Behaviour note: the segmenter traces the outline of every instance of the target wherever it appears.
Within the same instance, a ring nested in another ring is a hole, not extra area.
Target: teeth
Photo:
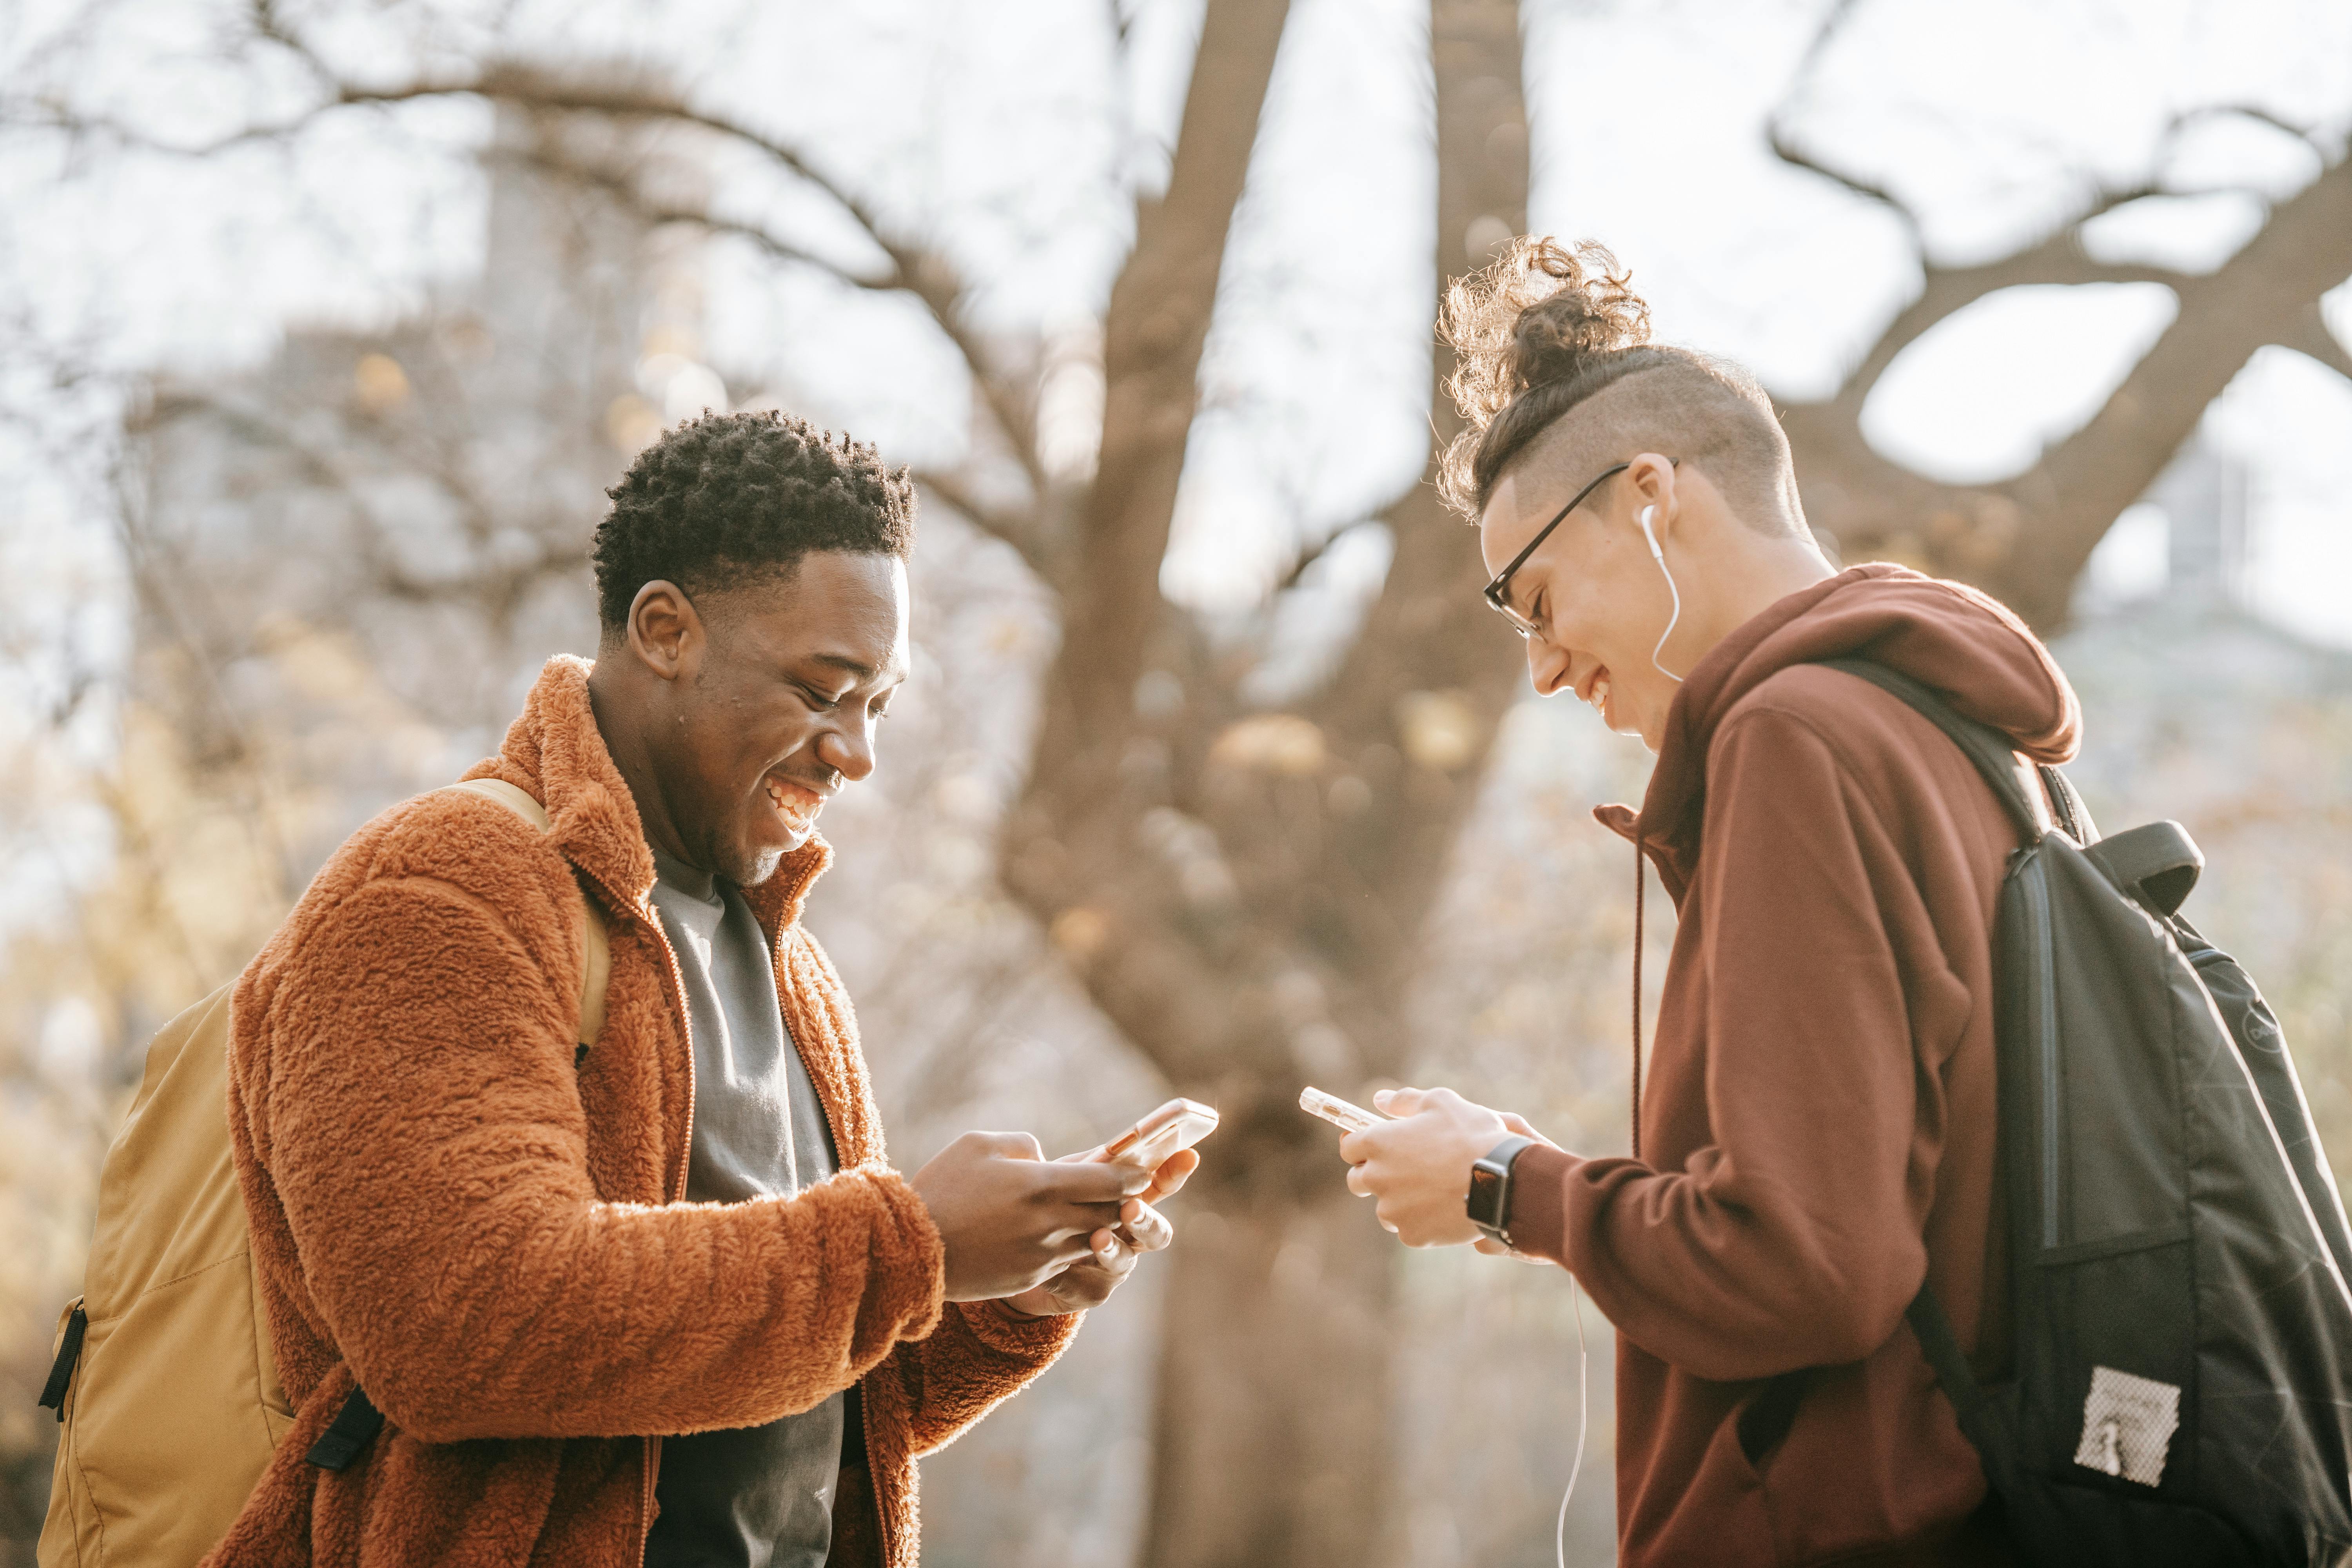
[[[1605,676],[1593,681],[1588,700],[1596,711],[1603,711],[1611,690],[1611,682]]]
[[[813,824],[823,804],[822,799],[806,791],[790,788],[772,779],[765,782],[766,793],[778,814],[794,826],[803,827]]]

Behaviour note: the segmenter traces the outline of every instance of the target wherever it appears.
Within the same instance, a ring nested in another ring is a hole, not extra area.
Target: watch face
[[[1490,1226],[1499,1226],[1501,1220],[1501,1205],[1505,1181],[1504,1173],[1482,1163],[1473,1165],[1466,1205],[1468,1216],[1475,1223]]]

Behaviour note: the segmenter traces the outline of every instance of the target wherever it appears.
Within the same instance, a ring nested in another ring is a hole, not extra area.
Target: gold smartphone
[[[1174,1154],[1201,1142],[1215,1131],[1221,1119],[1215,1109],[1181,1098],[1170,1100],[1145,1116],[1125,1132],[1106,1144],[1095,1157],[1101,1161],[1126,1164],[1139,1170],[1154,1171]]]

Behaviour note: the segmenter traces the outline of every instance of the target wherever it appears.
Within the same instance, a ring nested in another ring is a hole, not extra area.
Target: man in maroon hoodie
[[[1834,571],[1804,525],[1787,447],[1766,395],[1736,366],[1647,342],[1646,311],[1604,251],[1529,241],[1455,292],[1446,321],[1470,430],[1448,456],[1447,497],[1478,522],[1493,603],[1521,629],[1538,692],[1571,691],[1658,754],[1643,806],[1595,813],[1653,865],[1680,913],[1630,1158],[1584,1157],[1540,1140],[1525,1121],[1441,1089],[1396,1089],[1378,1101],[1395,1120],[1342,1141],[1350,1185],[1409,1246],[1475,1242],[1570,1268],[1616,1327],[1620,1561],[1630,1567],[2009,1563],[1981,1468],[1903,1316],[1923,1281],[1931,1282],[1982,1372],[2001,1363],[1991,946],[1997,893],[2015,830],[1961,752],[1896,697],[1819,660],[1861,657],[1908,673],[2039,761],[2064,761],[2076,747],[2078,706],[2044,647],[2006,609],[1970,589],[1883,563]],[[1740,1421],[1781,1375],[1802,1369],[1791,1421]],[[1487,1166],[1481,1226],[1465,1212],[1476,1162]]]

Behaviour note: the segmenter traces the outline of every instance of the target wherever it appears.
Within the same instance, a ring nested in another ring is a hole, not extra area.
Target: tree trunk
[[[1232,890],[1205,900],[1141,892],[1133,853],[1095,881],[1128,937],[1081,967],[1105,1010],[1192,1092],[1215,1095],[1227,1115],[1204,1174],[1190,1188],[1163,1333],[1151,1514],[1143,1559],[1152,1568],[1227,1568],[1276,1563],[1305,1568],[1358,1568],[1399,1559],[1403,1542],[1394,1447],[1394,1243],[1343,1185],[1331,1132],[1294,1108],[1302,1078],[1350,1093],[1365,1078],[1402,1072],[1410,1048],[1402,1015],[1421,930],[1520,668],[1517,641],[1478,603],[1475,537],[1438,504],[1427,473],[1386,517],[1398,543],[1388,584],[1337,679],[1307,707],[1328,751],[1307,776],[1221,777],[1215,761],[1176,798],[1213,826]],[[1517,5],[1510,0],[1433,0],[1438,159],[1437,285],[1486,258],[1471,246],[1525,227],[1527,147]],[[1418,748],[1400,703],[1440,703],[1469,722],[1458,753]],[[1435,453],[1460,426],[1441,387],[1452,362],[1441,348],[1431,384]],[[1339,811],[1345,784],[1361,804]]]
[[[1158,1568],[1362,1568],[1381,1561],[1394,1537],[1390,1322],[1395,1243],[1339,1181],[1339,1165],[1328,1146],[1299,1151],[1288,1161],[1259,1160],[1198,1202],[1188,1194],[1183,1244],[1172,1252],[1155,1446],[1154,1507],[1143,1560]]]

